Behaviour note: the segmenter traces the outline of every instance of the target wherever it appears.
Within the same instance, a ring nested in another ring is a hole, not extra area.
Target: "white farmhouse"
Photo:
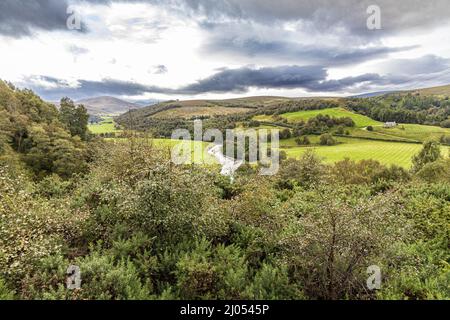
[[[395,122],[385,122],[384,127],[387,128],[393,128],[397,126],[397,123]]]

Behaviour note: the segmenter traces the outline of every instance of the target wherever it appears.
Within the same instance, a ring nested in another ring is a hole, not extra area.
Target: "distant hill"
[[[126,112],[131,109],[138,109],[143,107],[139,104],[133,103],[109,96],[104,96],[100,97],[97,97],[86,99],[76,101],[76,104],[82,104],[87,108],[89,115],[118,115]]]

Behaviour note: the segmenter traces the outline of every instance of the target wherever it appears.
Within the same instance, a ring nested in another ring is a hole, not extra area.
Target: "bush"
[[[450,128],[450,119],[448,119],[440,123],[440,126],[444,128]]]
[[[436,161],[442,158],[441,152],[440,148],[439,143],[433,140],[428,140],[423,143],[423,147],[421,151],[416,155],[412,158],[413,166],[412,171],[417,172],[421,170],[426,164]]]
[[[371,196],[365,195],[356,188],[340,188],[336,186],[327,187],[323,186],[311,193],[297,193],[284,207],[284,212],[291,212],[293,221],[280,242],[283,255],[295,282],[301,286],[308,297],[314,299],[320,299],[369,298],[368,292],[360,283],[365,283],[367,276],[365,272],[368,266],[375,264],[381,265],[383,256],[389,262],[395,248],[394,244],[405,236],[404,228],[407,222],[396,213],[401,209],[401,197],[394,194]]]
[[[326,134],[322,134],[319,139],[320,139],[320,145],[324,145],[329,146],[336,145],[337,143],[337,142],[333,137],[331,134],[325,133]]]
[[[300,136],[302,137],[297,137],[295,140],[296,144],[299,145],[310,145],[311,143],[308,137],[309,136]]]

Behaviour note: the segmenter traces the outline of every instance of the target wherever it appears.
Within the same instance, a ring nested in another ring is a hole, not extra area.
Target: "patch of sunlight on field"
[[[388,142],[352,139],[343,138],[338,140],[343,143],[335,146],[290,147],[281,147],[286,153],[288,157],[298,158],[308,149],[312,149],[326,162],[330,163],[342,160],[346,158],[357,161],[365,159],[372,159],[384,164],[389,165],[395,164],[406,168],[410,168],[412,164],[412,157],[421,150],[422,145],[409,143]],[[442,147],[442,151],[444,155],[448,155],[450,147]]]

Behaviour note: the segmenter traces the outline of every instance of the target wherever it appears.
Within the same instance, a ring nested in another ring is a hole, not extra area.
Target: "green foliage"
[[[14,297],[14,292],[7,288],[3,280],[0,277],[0,301],[3,300],[13,300],[15,296]]]
[[[251,299],[262,300],[277,300],[300,299],[304,298],[304,297],[300,289],[297,285],[290,283],[288,272],[286,267],[278,267],[267,264],[263,264],[261,268],[255,276],[253,281],[247,290],[247,293]]]
[[[72,136],[77,136],[86,141],[87,137],[88,127],[87,127],[89,116],[86,109],[83,105],[76,106],[71,99],[67,98],[62,98],[60,104],[60,114],[59,116],[61,121],[67,128],[70,132]]]
[[[17,284],[24,275],[32,271],[36,261],[45,256],[59,253],[64,243],[69,243],[79,235],[84,217],[81,211],[75,216],[67,210],[65,203],[60,201],[51,201],[35,196],[31,191],[31,184],[22,176],[12,178],[4,168],[0,168],[0,277]]]
[[[321,161],[313,151],[309,149],[302,156],[299,160],[293,159],[287,159],[281,167],[278,173],[278,187],[292,189],[296,186],[300,185],[306,188],[309,188],[320,183],[321,179],[323,179],[325,172],[325,168]]]
[[[450,182],[450,159],[442,159],[437,161],[428,163],[423,166],[417,173],[417,176],[423,180],[431,183],[434,182]]]
[[[289,202],[288,208],[293,214],[293,221],[281,242],[284,251],[285,261],[292,269],[294,279],[300,283],[309,297],[323,299],[368,298],[365,288],[361,286],[365,279],[364,271],[370,265],[378,263],[384,259],[389,259],[392,243],[403,240],[405,221],[396,214],[401,208],[398,196],[391,194],[373,197],[363,193],[357,188],[340,188],[324,186],[314,191],[312,198],[310,194],[297,193]]]
[[[412,171],[417,172],[421,170],[425,165],[436,161],[442,158],[441,152],[440,148],[439,143],[433,140],[429,140],[423,143],[423,147],[419,154],[413,157],[413,166]]]

